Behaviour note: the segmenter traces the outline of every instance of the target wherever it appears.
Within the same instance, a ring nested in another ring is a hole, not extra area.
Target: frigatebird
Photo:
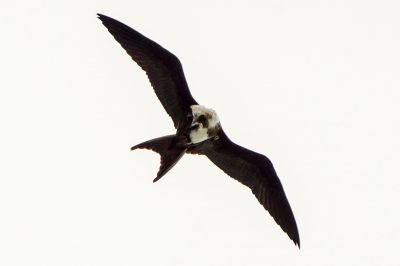
[[[251,189],[253,193],[261,204],[270,214],[276,222],[295,244],[300,247],[299,234],[294,216],[280,181],[270,160],[265,156],[240,146],[230,140],[223,130],[216,112],[197,103],[192,96],[189,90],[180,61],[176,56],[161,46],[130,27],[110,17],[101,14],[97,14],[102,23],[138,65],[145,71],[157,97],[173,121],[177,133],[146,141],[134,146],[130,149],[148,149],[160,154],[161,158],[160,168],[153,182],[157,181],[169,171],[180,159],[185,153],[203,155],[207,156],[212,162],[230,176]]]

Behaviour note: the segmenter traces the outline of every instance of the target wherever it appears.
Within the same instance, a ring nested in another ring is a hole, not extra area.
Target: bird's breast
[[[192,129],[190,132],[190,139],[193,144],[199,143],[208,139],[208,129],[201,126],[195,129]]]

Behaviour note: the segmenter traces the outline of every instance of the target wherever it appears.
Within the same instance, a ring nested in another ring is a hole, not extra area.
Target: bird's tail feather
[[[156,152],[160,154],[161,158],[161,162],[159,170],[156,177],[153,181],[154,182],[158,181],[161,177],[165,175],[180,159],[184,154],[187,149],[181,146],[177,145],[176,146],[177,142],[176,135],[169,135],[146,141],[132,147],[131,150],[140,149],[148,149]]]

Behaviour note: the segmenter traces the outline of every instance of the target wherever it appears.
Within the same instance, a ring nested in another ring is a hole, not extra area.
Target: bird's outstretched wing
[[[136,63],[145,71],[158,98],[166,111],[173,120],[175,128],[183,121],[187,120],[186,115],[190,110],[190,106],[197,104],[191,95],[184,74],[180,61],[177,57],[159,45],[128,26],[114,19],[98,13],[98,17],[108,30],[121,45]]]
[[[227,174],[241,183],[249,187],[258,200],[287,234],[294,243],[300,247],[300,242],[299,235],[295,219],[292,211],[280,181],[270,160],[265,156],[252,151],[233,143],[225,134],[221,129],[218,140],[208,140],[196,150],[191,151],[192,153],[205,154],[210,160]]]

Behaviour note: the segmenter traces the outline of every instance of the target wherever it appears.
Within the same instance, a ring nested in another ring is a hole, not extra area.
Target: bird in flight
[[[161,158],[160,168],[153,182],[157,181],[169,171],[180,159],[185,153],[203,155],[207,156],[212,162],[230,176],[249,188],[261,204],[270,214],[276,222],[295,244],[300,247],[299,234],[294,216],[280,181],[270,160],[265,156],[245,148],[231,141],[222,129],[220,121],[215,111],[198,104],[192,96],[188,87],[180,61],[175,55],[130,27],[108,16],[98,14],[99,19],[130,56],[146,73],[156,95],[166,111],[173,121],[176,133],[147,141],[134,146],[130,149],[148,149],[160,154]]]

